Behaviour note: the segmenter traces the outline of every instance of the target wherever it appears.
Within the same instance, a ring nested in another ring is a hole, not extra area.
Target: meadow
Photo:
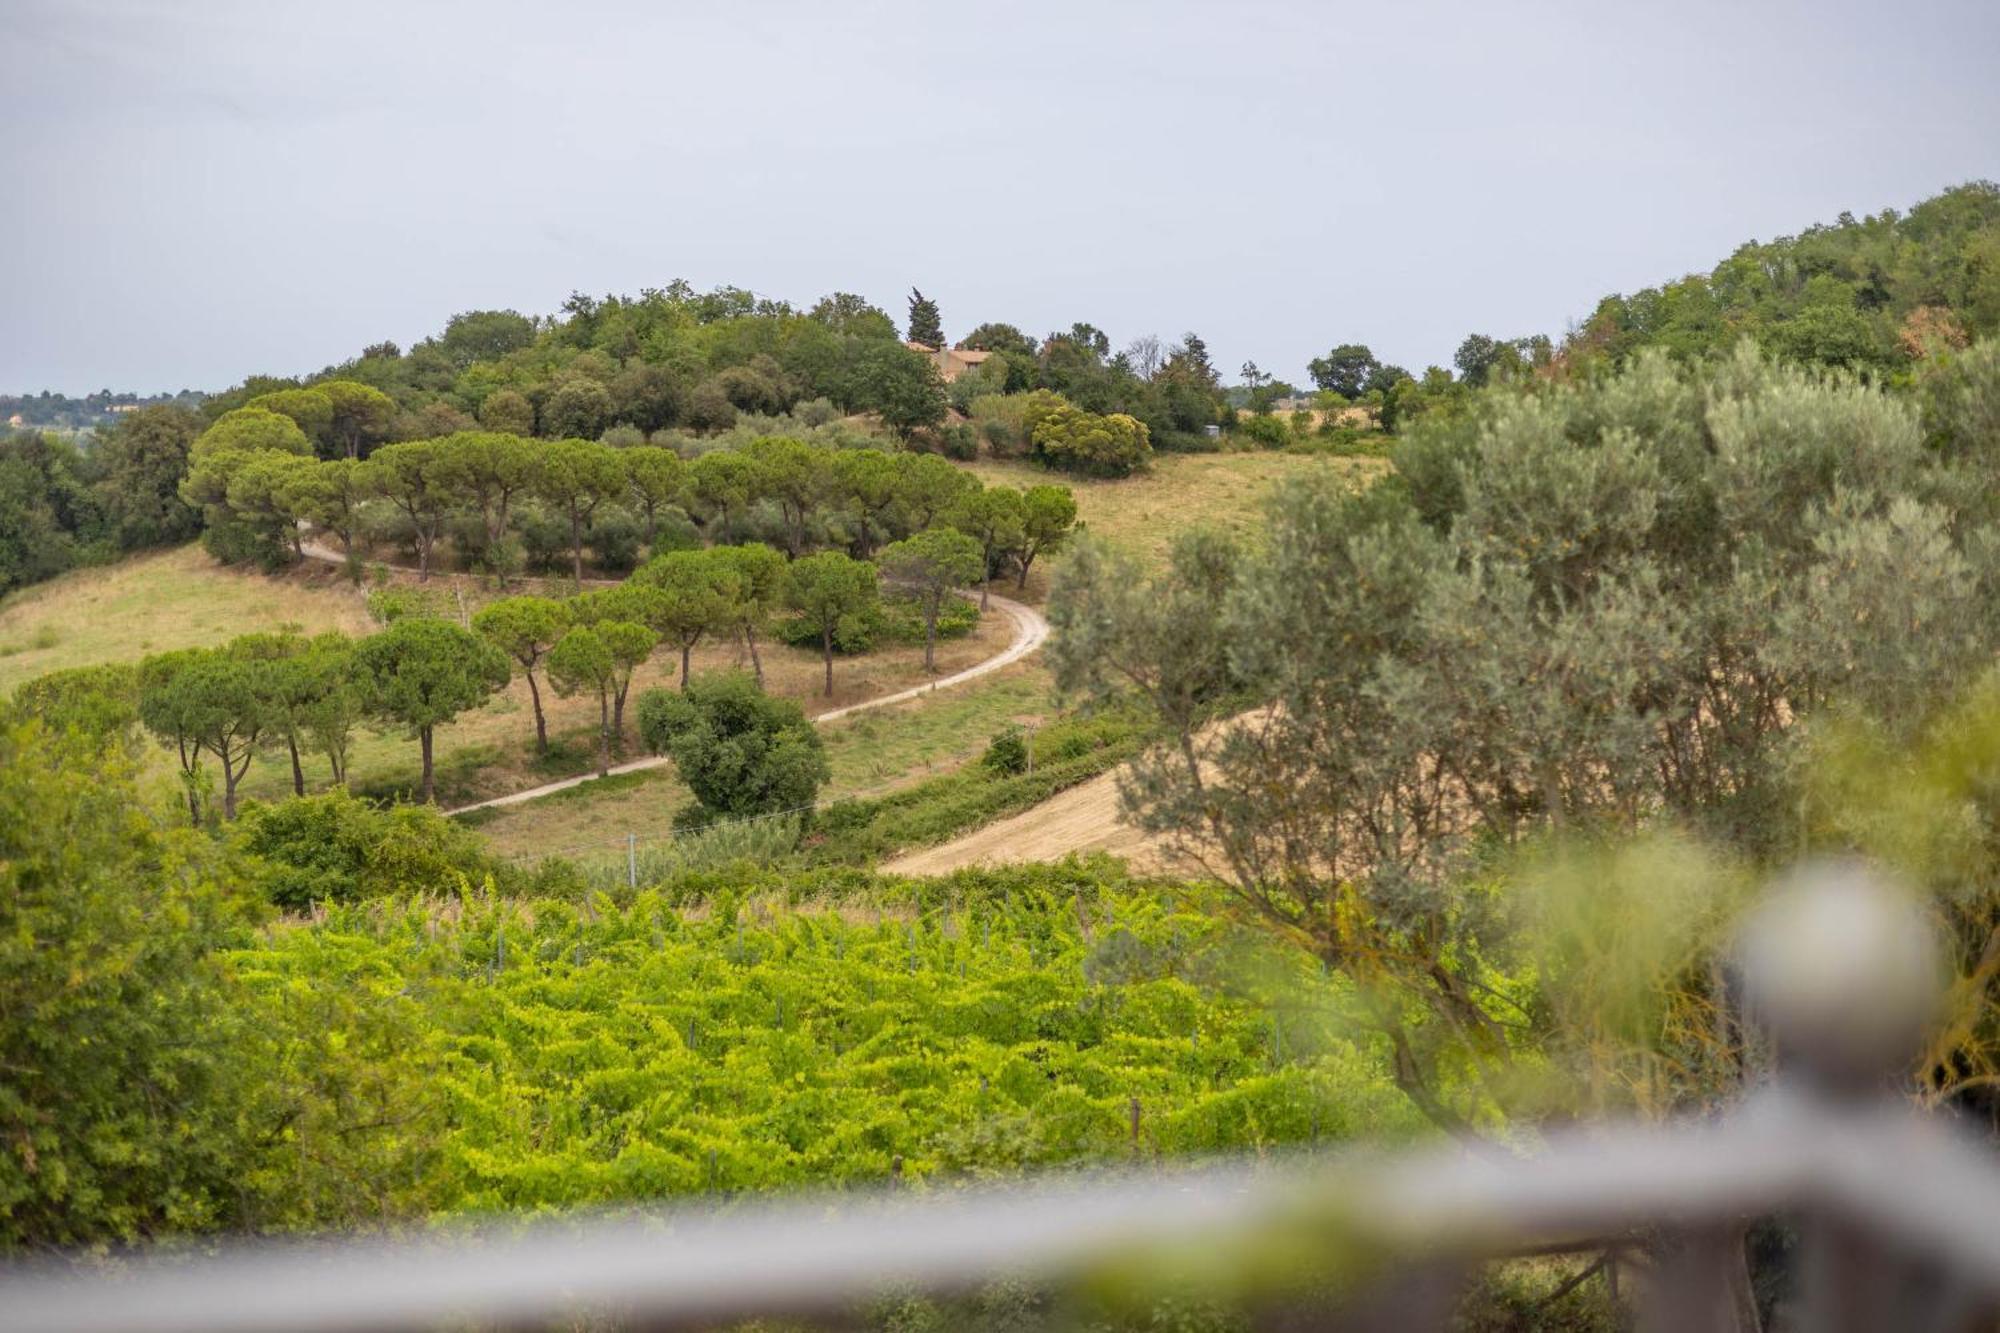
[[[1382,458],[1332,457],[1274,452],[1219,452],[1215,453],[1160,453],[1146,470],[1125,478],[1060,477],[1075,495],[1080,527],[1141,557],[1152,567],[1162,564],[1175,535],[1194,526],[1209,526],[1242,537],[1262,528],[1262,507],[1274,484],[1291,478],[1332,474],[1367,483],[1387,473],[1390,464]],[[1030,486],[1056,480],[1048,470],[1028,461],[984,459],[964,465],[988,485]],[[1045,600],[1053,561],[1034,565],[1022,596],[1034,604]]]

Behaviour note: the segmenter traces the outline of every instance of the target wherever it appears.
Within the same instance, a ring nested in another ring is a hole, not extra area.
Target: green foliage
[[[941,325],[939,308],[935,301],[925,296],[913,287],[909,299],[908,340],[933,349],[939,349],[945,346],[945,338]]]
[[[510,674],[506,655],[483,638],[451,622],[423,617],[402,618],[357,645],[353,662],[369,710],[385,721],[405,727],[420,740],[422,756],[421,798],[427,802],[433,799],[433,729],[482,702],[507,684]]]
[[[1123,476],[1145,466],[1151,459],[1150,431],[1144,422],[1124,413],[1100,414],[1066,404],[1044,414],[1032,427],[1031,438],[1036,455],[1053,466],[1098,476]]]
[[[473,616],[472,628],[518,664],[529,685],[536,726],[538,752],[547,752],[546,719],[534,670],[570,625],[570,613],[562,603],[543,597],[523,596],[495,600]]]
[[[823,649],[825,668],[824,693],[833,694],[833,662],[835,637],[844,622],[869,612],[879,601],[877,569],[872,563],[854,560],[843,553],[828,550],[793,562],[787,570],[782,595],[784,604],[817,631]]]
[[[1117,766],[1137,753],[1149,733],[1131,714],[1114,713],[1091,718],[1066,720],[1041,729],[1033,737],[1034,768],[1028,772],[1026,741],[1022,745],[1019,771],[1004,771],[995,765],[974,764],[876,798],[843,800],[823,808],[808,831],[807,851],[813,861],[861,865],[906,850],[931,845],[1021,811]]]
[[[179,483],[187,471],[191,449],[200,425],[192,412],[169,406],[153,406],[120,415],[117,424],[102,436],[95,448],[96,462],[101,474],[93,486],[113,537],[121,549],[132,550],[190,540],[200,529],[200,514],[180,496]]]
[[[1016,724],[1011,724],[993,737],[980,759],[981,765],[989,771],[1002,776],[1013,776],[1027,772],[1029,760],[1028,736],[1024,728]]]
[[[475,836],[430,808],[410,805],[378,806],[337,790],[276,803],[248,802],[232,831],[235,846],[258,859],[256,881],[272,904],[298,912],[318,905],[397,895],[452,894],[489,869]]]
[[[737,869],[696,876],[618,909],[609,902],[516,904],[472,898],[451,911],[334,909],[311,928],[286,932],[235,959],[261,992],[324,986],[329,960],[424,999],[421,1043],[393,1062],[430,1070],[441,1101],[423,1127],[435,1142],[421,1196],[435,1214],[644,1202],[680,1194],[881,1181],[899,1157],[904,1180],[990,1178],[1030,1167],[1333,1140],[1408,1125],[1334,1027],[1339,987],[1303,976],[1282,1021],[1258,985],[1219,994],[1206,983],[1232,972],[1240,942],[1211,915],[1096,867],[1070,865],[965,876],[927,891],[843,875],[775,880]],[[774,911],[745,899],[761,892],[829,906]],[[712,910],[682,915],[672,904],[686,894],[703,896]],[[1142,1108],[1137,1142],[1131,1132],[1132,1099]]]
[[[891,545],[883,552],[880,566],[883,577],[906,590],[914,598],[924,625],[925,670],[934,671],[934,650],[940,619],[955,590],[978,579],[985,571],[984,553],[978,540],[952,529],[930,529]]]
[[[1520,942],[1489,885],[1463,877],[1468,859],[1542,836],[1636,832],[1670,820],[1754,860],[1796,848],[1795,729],[1847,708],[1900,730],[1927,714],[1944,683],[1984,670],[1999,644],[2000,547],[1979,443],[1966,451],[1929,444],[1911,403],[1855,382],[1774,364],[1747,346],[1729,361],[1690,369],[1653,352],[1614,375],[1528,394],[1489,392],[1465,416],[1425,418],[1397,451],[1397,480],[1364,491],[1316,478],[1284,488],[1273,501],[1269,533],[1253,552],[1189,538],[1157,579],[1086,543],[1058,581],[1050,611],[1058,687],[1091,699],[1141,698],[1175,739],[1136,761],[1128,790],[1138,824],[1206,854],[1250,912],[1400,997],[1380,1012],[1384,1034],[1404,1048],[1397,1079],[1438,1125],[1464,1135],[1493,1107],[1458,1101],[1439,1081],[1470,1064],[1491,1087],[1519,1086],[1514,1040],[1442,1039],[1455,1023],[1486,1032],[1497,958]],[[1631,1055],[1689,1075],[1650,1101],[1651,1078],[1609,1080],[1653,1113],[1711,1087],[1705,1051],[1683,1046]],[[1538,1036],[1529,1063],[1550,1061],[1577,1081],[1554,1102],[1597,1094],[1581,1052]],[[1711,1002],[1698,975],[1680,993],[1690,1012]]]
[[[1724,355],[1746,334],[1786,357],[1806,364],[1894,374],[1931,353],[1929,333],[1947,330],[1946,343],[2000,334],[2000,185],[1973,181],[1926,200],[1902,215],[1893,209],[1860,220],[1844,213],[1835,224],[1814,226],[1795,236],[1744,245],[1707,275],[1696,275],[1631,294],[1608,296],[1562,348],[1562,358],[1572,365],[1603,359],[1621,364],[1651,346],[1682,360]]]
[[[89,487],[84,460],[71,443],[39,432],[13,432],[0,436],[0,593],[59,574],[92,557],[91,547],[104,536],[103,514]]]
[[[24,682],[13,692],[12,705],[22,716],[36,718],[54,734],[74,733],[93,742],[128,741],[139,720],[140,670],[129,664],[111,664],[54,671]]]
[[[679,694],[662,690],[645,691],[639,698],[639,729],[649,751],[671,755],[681,777],[709,815],[739,817],[808,808],[831,775],[820,736],[796,702],[769,697],[744,673],[726,672],[696,678]]]
[[[63,742],[33,723],[0,719],[0,1003],[12,1018],[0,1026],[0,1136],[0,1248],[75,1246],[141,1240],[161,1233],[210,1230],[233,1221],[243,1165],[252,1155],[254,1068],[239,1063],[232,1044],[243,1037],[249,1019],[232,1006],[217,949],[240,937],[223,866],[202,839],[166,836],[134,813],[137,796],[123,763]]]

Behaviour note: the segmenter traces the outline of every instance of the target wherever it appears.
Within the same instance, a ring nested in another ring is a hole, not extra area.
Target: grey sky
[[[1199,331],[1230,376],[1246,357],[1287,378],[1332,343],[1358,339],[1411,368],[1446,360],[1464,333],[1559,333],[1601,296],[1710,266],[1740,241],[1915,200],[1966,179],[2000,175],[2000,6],[1984,3],[1552,4],[799,3],[234,3],[0,0],[0,182],[8,198],[0,255],[0,391],[220,388],[248,374],[314,371],[384,337],[409,345],[464,308],[552,312],[570,290],[630,292],[680,276],[807,302],[832,289],[859,291],[901,319],[911,284],[940,300],[949,336],[995,318],[1041,333],[1089,319],[1114,338]]]

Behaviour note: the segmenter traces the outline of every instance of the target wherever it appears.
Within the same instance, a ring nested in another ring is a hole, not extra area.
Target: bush
[[[979,435],[969,423],[951,423],[939,428],[941,450],[946,457],[961,461],[970,461],[978,456]]]
[[[1151,460],[1150,433],[1143,422],[1122,413],[1104,415],[1088,412],[1065,403],[1037,414],[1030,436],[1036,453],[1051,466],[1099,476],[1124,476],[1146,465]]]
[[[994,736],[982,756],[981,763],[990,772],[1001,775],[1013,775],[1027,771],[1029,754],[1025,730],[1017,725],[1011,725]]]
[[[490,868],[476,837],[430,807],[405,805],[381,808],[340,790],[273,803],[248,802],[232,830],[241,848],[262,860],[261,887],[271,903],[299,911],[318,903],[345,902],[397,893],[438,893],[456,890],[468,876],[477,876]]]
[[[1292,441],[1292,433],[1283,422],[1274,416],[1251,414],[1240,419],[1235,432],[1237,436],[1264,448],[1277,449],[1283,448]]]
[[[652,688],[638,698],[639,731],[649,751],[671,755],[680,775],[707,811],[720,816],[745,816],[809,807],[830,775],[821,737],[796,702],[767,696],[746,673],[724,672],[693,678],[684,693]]]
[[[553,576],[566,576],[572,572],[572,553],[567,526],[559,519],[537,508],[522,511],[517,521],[525,566],[531,573]]]
[[[607,510],[587,529],[586,540],[597,567],[602,571],[621,574],[629,572],[638,564],[644,535],[642,526],[628,514],[619,510]]]

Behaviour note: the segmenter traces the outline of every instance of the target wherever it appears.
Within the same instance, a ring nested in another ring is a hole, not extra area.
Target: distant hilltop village
[[[190,389],[171,394],[145,395],[104,390],[82,397],[43,392],[30,395],[0,395],[0,420],[6,428],[86,431],[108,425],[119,416],[148,406],[167,405],[196,408],[206,399],[205,394]]]

